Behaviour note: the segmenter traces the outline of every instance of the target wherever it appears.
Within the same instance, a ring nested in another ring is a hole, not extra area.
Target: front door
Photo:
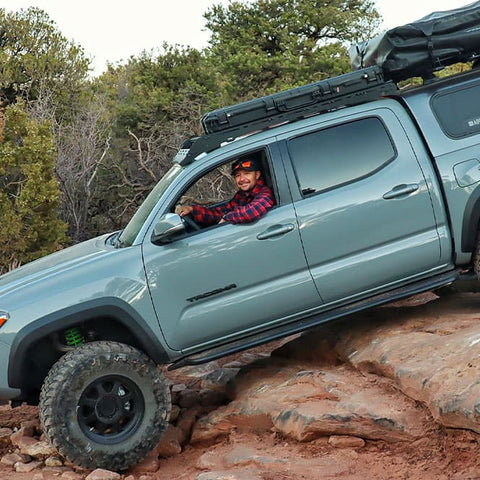
[[[194,232],[166,245],[155,245],[147,239],[144,244],[144,256],[146,273],[152,298],[166,340],[171,349],[184,350],[219,342],[234,339],[237,334],[256,331],[276,324],[279,320],[288,321],[288,315],[319,305],[320,299],[307,266],[300,239],[293,203],[284,198],[278,198],[278,205],[257,221],[249,224],[223,224]]]

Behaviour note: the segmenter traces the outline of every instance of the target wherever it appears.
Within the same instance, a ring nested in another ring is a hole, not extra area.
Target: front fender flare
[[[127,303],[114,297],[109,297],[86,302],[57,311],[40,318],[28,324],[17,333],[10,349],[8,375],[8,382],[11,387],[20,388],[22,384],[23,366],[26,362],[29,349],[33,344],[58,330],[64,330],[80,323],[98,318],[111,318],[120,323],[128,329],[145,352],[157,364],[169,363],[169,357],[163,345],[144,319]]]

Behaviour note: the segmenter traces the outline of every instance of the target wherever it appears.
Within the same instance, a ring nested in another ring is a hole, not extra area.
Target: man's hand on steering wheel
[[[187,225],[194,230],[200,230],[201,228],[191,217],[187,215],[188,216],[181,216],[183,222]]]
[[[182,217],[184,217],[187,215],[191,214],[193,210],[193,207],[190,205],[178,205],[175,209],[175,213],[176,213]]]
[[[194,208],[190,205],[180,205],[175,208],[175,213],[177,213],[182,219],[184,223],[192,229],[195,230],[200,230],[201,227],[189,216],[192,212]]]

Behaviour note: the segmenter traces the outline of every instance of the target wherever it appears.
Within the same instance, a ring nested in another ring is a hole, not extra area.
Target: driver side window
[[[178,204],[185,205],[195,204],[203,206],[210,206],[225,202],[231,199],[234,195],[236,191],[236,187],[234,179],[230,174],[230,164],[225,164],[216,168],[200,178],[184,192],[179,200]]]
[[[266,148],[229,159],[227,162],[208,171],[198,178],[184,190],[178,198],[172,210],[180,214],[183,218],[188,233],[211,226],[217,226],[223,216],[217,212],[225,213],[220,205],[230,202],[240,190],[232,173],[232,163],[245,160],[249,165],[255,165],[260,172],[260,178],[270,187],[272,183],[272,176],[268,162]],[[208,213],[204,219],[198,207],[209,212],[216,211],[213,215]],[[195,206],[192,213],[191,206]]]

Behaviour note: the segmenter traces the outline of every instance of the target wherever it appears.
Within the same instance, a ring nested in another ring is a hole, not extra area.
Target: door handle
[[[391,199],[402,196],[407,195],[416,191],[419,189],[419,185],[414,183],[412,184],[403,184],[395,186],[393,189],[383,195],[384,200],[385,199]]]
[[[283,225],[275,225],[270,227],[262,233],[258,234],[256,238],[259,240],[263,240],[288,233],[293,230],[295,228],[293,224],[287,224]]]

